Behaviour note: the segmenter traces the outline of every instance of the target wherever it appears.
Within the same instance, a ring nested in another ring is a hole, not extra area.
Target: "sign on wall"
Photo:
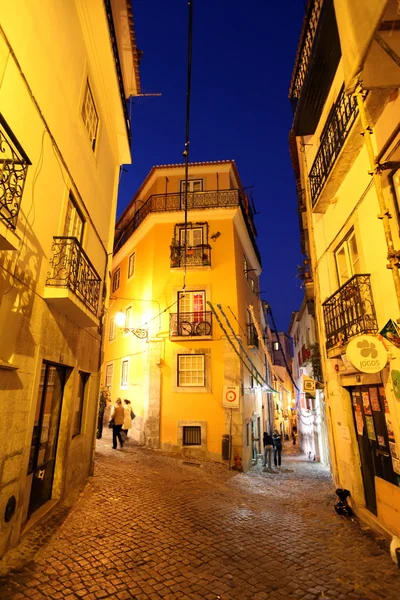
[[[225,385],[223,388],[223,393],[222,406],[225,408],[239,408],[239,386],[229,386]]]
[[[387,362],[387,352],[382,342],[372,335],[362,335],[352,339],[349,343],[346,350],[346,357],[355,368],[360,371],[366,373],[376,373],[382,370],[385,366]]]

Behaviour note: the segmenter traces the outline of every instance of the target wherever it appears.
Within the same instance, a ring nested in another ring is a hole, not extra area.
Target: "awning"
[[[400,68],[393,59],[393,56],[400,56],[400,15],[398,11],[399,5],[397,0],[334,0],[334,3],[342,53],[346,93],[353,93],[360,79],[365,89],[400,87]]]

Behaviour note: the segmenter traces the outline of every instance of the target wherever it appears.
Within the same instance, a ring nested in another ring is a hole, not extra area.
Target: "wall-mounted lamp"
[[[115,317],[115,321],[118,326],[123,329],[125,333],[131,332],[137,337],[141,339],[146,339],[148,336],[148,330],[141,328],[135,328],[125,327],[126,318],[126,314],[123,312],[118,312]]]
[[[210,240],[211,239],[214,241],[216,241],[221,234],[218,230],[216,233],[210,236]]]

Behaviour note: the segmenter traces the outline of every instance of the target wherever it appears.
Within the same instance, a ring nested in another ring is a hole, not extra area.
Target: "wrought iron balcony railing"
[[[196,267],[211,266],[211,246],[207,244],[203,244],[192,247],[187,247],[185,251],[185,246],[171,245],[171,268],[177,268],[186,266],[189,267]]]
[[[208,209],[224,207],[231,207],[238,206],[241,208],[247,231],[251,240],[258,259],[261,264],[261,257],[256,244],[255,238],[257,234],[254,223],[253,212],[250,204],[246,199],[245,195],[239,189],[229,189],[225,190],[211,190],[202,192],[188,193],[187,199],[188,205],[188,210]],[[182,193],[169,193],[167,194],[157,194],[150,196],[147,200],[135,213],[132,219],[124,228],[116,242],[114,250],[119,250],[129,237],[140,225],[150,213],[182,211],[185,207],[185,195]]]
[[[373,333],[378,333],[378,327],[370,282],[370,274],[363,274],[361,275],[355,275],[351,278],[343,285],[329,298],[322,304],[323,308],[326,336],[326,346],[328,350],[339,344],[344,344],[352,337],[360,334]]]
[[[307,73],[312,51],[313,44],[316,33],[322,6],[323,0],[312,0],[308,13],[308,17],[304,24],[302,39],[300,44],[291,86],[290,95],[292,103],[296,101],[300,98],[302,90]]]
[[[70,289],[86,306],[91,312],[97,316],[99,304],[101,280],[76,237],[69,237],[61,236],[53,238],[52,255],[50,262],[52,269],[48,274],[46,281],[46,286],[60,287]]]
[[[212,336],[212,311],[197,311],[195,312],[188,312],[170,313],[170,336]]]
[[[344,93],[344,86],[340,92],[328,118],[325,128],[321,138],[320,145],[309,175],[312,205],[314,207],[339,154],[358,115],[358,109],[357,102],[354,96],[349,96]]]
[[[253,346],[257,348],[259,347],[259,343],[257,331],[254,324],[252,323],[248,323],[246,324],[247,344],[249,346]]]
[[[5,222],[9,228],[15,230],[16,228],[19,211],[28,168],[31,163],[17,140],[2,116],[0,114],[0,219]]]

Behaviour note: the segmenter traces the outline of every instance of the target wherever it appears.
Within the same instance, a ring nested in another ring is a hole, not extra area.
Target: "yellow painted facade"
[[[351,490],[351,505],[359,516],[397,536],[400,532],[398,509],[400,482],[400,400],[397,388],[397,379],[400,369],[400,348],[378,334],[390,320],[398,322],[400,301],[398,289],[399,209],[399,139],[398,120],[400,101],[397,86],[380,80],[378,85],[364,90],[347,74],[361,72],[362,66],[355,63],[362,54],[349,52],[349,47],[367,32],[358,27],[353,37],[349,32],[355,25],[346,18],[344,4],[334,3],[339,15],[340,48],[335,37],[336,18],[333,13],[319,13],[317,3],[311,3],[321,32],[331,45],[324,75],[317,78],[304,48],[300,47],[291,88],[291,98],[296,103],[291,150],[298,191],[303,234],[303,252],[311,263],[304,274],[306,297],[314,297],[324,376],[324,391],[333,475],[337,486]],[[349,344],[353,338],[370,348],[371,355],[359,369],[350,361]],[[387,354],[380,368],[370,369],[376,347],[382,343]],[[383,19],[392,14],[393,2],[379,2],[379,11],[385,7]],[[312,52],[320,59],[328,49],[315,43]],[[306,75],[301,80],[299,66],[301,59],[308,65]],[[376,65],[369,74],[379,78],[385,74]],[[319,98],[311,94],[318,79]],[[394,73],[398,67],[385,56]],[[362,42],[365,53],[370,44]],[[370,59],[365,55],[364,69]],[[392,43],[397,43],[397,32]]]
[[[0,557],[18,541],[22,531],[73,489],[81,485],[92,470],[98,399],[102,320],[106,295],[105,277],[112,248],[120,164],[130,163],[130,143],[126,117],[125,97],[140,92],[134,31],[129,28],[131,3],[118,0],[108,2],[79,0],[61,3],[44,0],[40,5],[27,1],[18,2],[1,11],[0,26],[0,143],[2,154],[0,192]],[[114,53],[111,44],[112,37],[116,43]]]
[[[183,164],[154,167],[118,222],[112,273],[110,306],[108,312],[102,383],[110,387],[112,399],[118,397],[131,399],[136,415],[131,434],[137,442],[186,455],[222,460],[222,435],[232,435],[231,464],[248,470],[252,463],[252,437],[261,439],[268,416],[267,392],[251,376],[239,357],[256,368],[265,381],[271,381],[266,372],[264,353],[249,334],[248,305],[253,305],[257,321],[264,332],[265,322],[258,296],[258,280],[261,270],[250,206],[245,198],[235,164],[231,161],[212,163],[193,163],[189,167],[188,208],[188,241],[186,251],[183,247],[185,223],[182,187],[185,177]],[[198,360],[181,356],[197,356],[202,366],[201,380],[182,381],[178,365]],[[241,404],[231,411],[223,406],[224,386],[235,386]],[[130,322],[124,325],[134,331],[127,331],[115,325],[116,314],[123,311]],[[261,453],[261,442],[257,441],[257,452]],[[189,443],[193,431],[196,443]],[[220,304],[229,324],[219,309]],[[219,319],[212,312],[214,307]],[[220,327],[219,318],[225,330]]]

